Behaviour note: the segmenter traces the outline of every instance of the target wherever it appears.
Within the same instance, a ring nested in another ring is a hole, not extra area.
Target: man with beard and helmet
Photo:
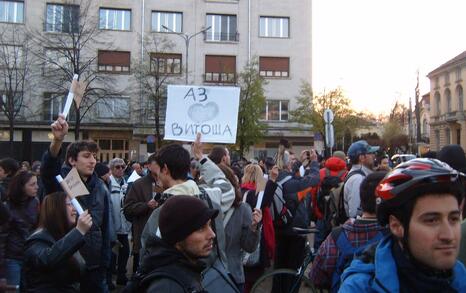
[[[466,270],[463,264],[456,260],[460,244],[461,206],[464,196],[464,183],[465,175],[454,170],[450,166],[435,159],[414,159],[400,165],[392,171],[381,181],[376,190],[377,200],[377,219],[381,225],[388,225],[390,233],[376,245],[370,247],[346,269],[341,278],[342,282],[340,292],[466,292]]]

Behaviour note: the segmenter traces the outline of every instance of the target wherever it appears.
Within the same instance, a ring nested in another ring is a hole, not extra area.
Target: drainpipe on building
[[[248,0],[248,64],[251,60],[251,0]]]
[[[140,59],[141,65],[143,64],[144,60],[144,37],[145,17],[145,0],[142,0],[141,17],[141,55]],[[140,104],[139,102],[140,107],[142,107],[144,98],[143,93],[143,83],[141,78],[140,83]],[[144,119],[146,113],[144,111],[144,115],[142,115],[141,114],[139,119],[142,126]],[[142,114],[142,110],[141,113]]]

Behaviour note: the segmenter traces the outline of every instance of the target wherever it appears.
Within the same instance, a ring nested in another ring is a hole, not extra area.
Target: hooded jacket
[[[216,229],[216,237],[220,250],[221,255],[220,257],[223,263],[227,263],[225,252],[225,246],[226,248],[223,220],[223,213],[226,212],[232,206],[234,199],[234,192],[231,194],[230,190],[233,189],[232,185],[225,177],[222,171],[209,159],[207,158],[201,160],[201,175],[207,184],[211,183],[210,188],[203,187],[212,202],[214,208],[222,211],[221,215],[217,216],[214,221]],[[192,180],[188,180],[180,184],[175,185],[163,192],[168,196],[185,195],[189,195],[198,196],[202,194],[197,184]],[[146,241],[152,236],[158,235],[158,219],[160,212],[159,208],[153,211],[145,226],[141,236],[141,255],[144,255]],[[217,253],[211,253],[211,255],[206,262],[211,265],[217,257]]]
[[[365,262],[363,258],[370,252],[370,250],[366,250],[366,254],[362,258],[353,260],[350,267],[346,269],[342,275],[342,281],[339,292],[341,293],[364,292],[376,292],[393,293],[400,292],[400,288],[397,265],[393,256],[392,251],[393,240],[390,234],[380,241],[375,250],[375,254],[372,262]],[[466,270],[462,262],[456,261],[453,271],[453,278],[451,281],[450,286],[458,292],[466,292]]]
[[[111,192],[112,212],[114,227],[117,234],[129,234],[131,231],[131,223],[127,221],[123,213],[124,202],[127,190],[127,184],[124,178],[121,178],[121,184],[117,182],[116,178],[112,175],[110,176],[111,188]]]
[[[74,255],[84,243],[84,237],[77,229],[73,229],[62,238],[57,241],[46,230],[42,229],[37,231],[29,237],[26,244],[25,257],[23,270],[24,292],[78,292],[79,284],[80,270],[82,265],[82,260],[78,255]]]
[[[176,271],[176,276],[172,276],[177,280],[183,280],[183,283],[193,291],[202,291],[201,278],[201,273],[205,268],[202,262],[192,263],[179,251],[172,247],[156,236],[151,236],[147,242],[147,254],[143,256],[142,262],[139,272],[143,277],[140,286],[146,289],[144,292],[160,292],[181,293],[185,292],[184,288],[177,282],[169,278],[151,278],[150,274],[155,271],[160,272],[165,272],[171,274]]]

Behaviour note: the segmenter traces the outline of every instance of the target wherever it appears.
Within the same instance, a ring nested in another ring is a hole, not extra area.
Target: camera
[[[159,192],[156,192],[153,197],[154,200],[160,205],[162,205],[170,196],[170,195]]]

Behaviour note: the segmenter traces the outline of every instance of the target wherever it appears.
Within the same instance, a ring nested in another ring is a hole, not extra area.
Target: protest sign
[[[71,202],[77,211],[79,215],[84,211],[79,203],[76,199],[77,196],[85,195],[89,194],[88,190],[82,181],[76,169],[77,168],[72,168],[68,175],[63,179],[61,175],[56,175],[56,179],[61,186],[65,193],[71,198]]]
[[[168,85],[168,91],[167,108],[165,124],[165,140],[190,141],[195,141],[197,133],[202,133],[202,142],[223,143],[236,143],[236,138],[240,88],[234,87],[183,86]]]

